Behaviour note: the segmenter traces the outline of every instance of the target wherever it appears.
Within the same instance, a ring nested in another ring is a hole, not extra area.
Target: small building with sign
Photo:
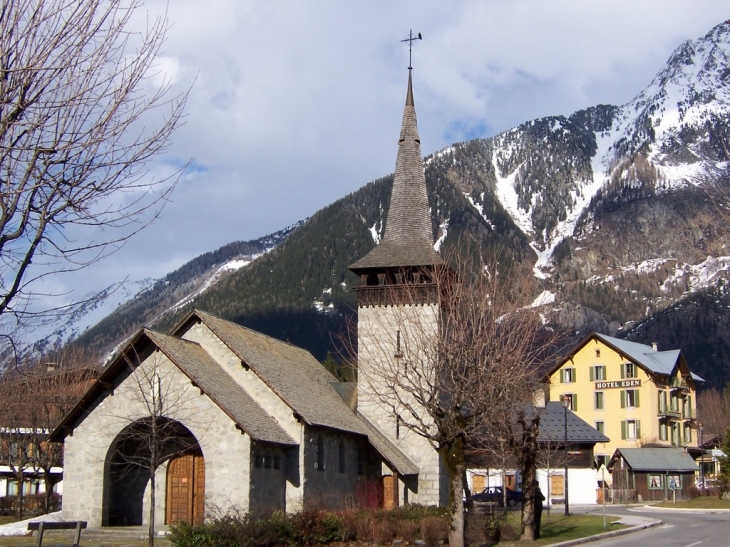
[[[687,451],[680,448],[624,448],[616,450],[608,465],[608,469],[612,474],[612,483],[611,496],[614,503],[642,502],[675,500],[677,501],[690,499],[689,488],[695,484],[695,474],[699,468]]]
[[[571,408],[581,418],[611,439],[609,443],[598,443],[595,450],[598,464],[607,463],[617,449],[652,446],[661,447],[697,447],[698,429],[695,392],[697,385],[703,382],[702,378],[692,373],[681,350],[659,351],[656,347],[620,339],[593,332],[582,341],[549,372],[549,400],[560,401],[567,396]]]

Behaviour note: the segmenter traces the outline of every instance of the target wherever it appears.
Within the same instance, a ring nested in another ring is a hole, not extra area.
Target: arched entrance
[[[171,521],[178,520],[182,510],[191,516],[182,519],[190,522],[203,520],[205,474],[203,454],[195,436],[181,422],[159,417],[153,425],[151,417],[132,422],[120,432],[110,446],[104,466],[104,486],[102,520],[103,526],[138,526],[148,521],[151,502],[155,504],[155,520],[158,524],[169,520],[169,488],[166,484],[171,464],[179,471],[174,474],[180,485],[185,484],[193,488],[192,505],[187,508],[179,505]],[[180,469],[185,467],[187,461],[194,476],[181,477]],[[151,500],[153,471],[155,478],[155,500]]]
[[[202,523],[204,518],[205,484],[205,463],[202,454],[198,451],[191,451],[174,457],[169,461],[167,469],[166,516],[166,524],[181,520],[192,523]]]

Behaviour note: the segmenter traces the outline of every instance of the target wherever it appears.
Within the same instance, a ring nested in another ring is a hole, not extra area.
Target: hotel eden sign
[[[635,379],[628,379],[630,380],[612,381],[600,381],[595,383],[595,389],[625,388],[640,387],[641,385],[641,380]]]

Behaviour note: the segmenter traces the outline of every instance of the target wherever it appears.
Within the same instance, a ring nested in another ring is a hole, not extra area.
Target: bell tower
[[[387,476],[386,494],[391,491],[388,484],[393,484],[393,503],[417,503],[431,505],[446,505],[448,501],[448,480],[445,469],[437,452],[427,440],[407,426],[409,419],[399,411],[426,414],[415,399],[411,400],[409,390],[415,386],[398,385],[399,367],[416,362],[414,352],[421,353],[418,363],[423,363],[424,335],[434,340],[438,333],[440,313],[439,292],[433,278],[437,268],[445,267],[444,262],[434,249],[434,239],[412,89],[412,69],[409,65],[408,83],[393,184],[384,237],[368,254],[348,268],[360,278],[360,285],[355,288],[358,313],[358,412],[371,423],[419,467],[419,476]],[[391,400],[387,400],[387,393],[396,394]],[[385,476],[391,471],[384,469]]]

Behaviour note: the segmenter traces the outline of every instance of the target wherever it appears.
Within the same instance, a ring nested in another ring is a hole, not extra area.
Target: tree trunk
[[[154,465],[150,465],[150,505],[149,514],[148,543],[149,547],[154,547],[155,531],[155,516],[156,494],[156,486]]]
[[[464,479],[466,472],[464,449],[465,444],[462,437],[458,437],[454,442],[440,447],[439,451],[446,465],[449,476],[449,497],[450,519],[448,540],[450,547],[464,547],[464,505],[463,501],[464,485]]]
[[[524,500],[522,510],[522,527],[520,540],[534,540],[535,496],[535,485],[537,477],[538,438],[540,419],[538,415],[529,420],[523,417],[519,421],[523,428],[522,441],[518,454],[521,465],[523,480],[523,492]]]

